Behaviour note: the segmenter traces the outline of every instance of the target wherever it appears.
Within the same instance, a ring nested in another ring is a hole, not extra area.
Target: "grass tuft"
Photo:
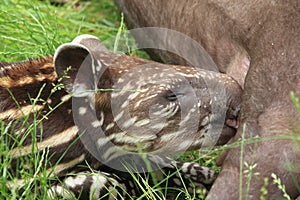
[[[80,34],[92,34],[99,37],[102,41],[110,38],[114,38],[118,30],[119,24],[119,16],[116,8],[111,0],[103,0],[99,1],[95,0],[80,3],[78,5],[71,2],[60,6],[53,6],[50,1],[30,0],[7,0],[0,4],[0,41],[2,45],[0,56],[0,60],[4,60],[8,62],[28,59],[53,54],[56,48],[62,43],[69,42],[75,37]],[[114,44],[108,44],[110,49]]]

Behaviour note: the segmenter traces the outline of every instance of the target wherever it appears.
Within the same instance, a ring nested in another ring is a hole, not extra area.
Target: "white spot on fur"
[[[117,151],[116,146],[112,146],[108,148],[103,155],[103,159],[105,159],[107,161],[111,160],[112,159],[113,159],[119,155],[115,155],[115,156],[113,155],[117,153],[115,152],[120,152],[120,151],[119,147]]]
[[[124,79],[120,78],[118,79],[118,83],[123,83],[124,81]]]
[[[100,114],[100,118],[99,122],[100,126],[102,126],[104,122],[104,117],[105,119],[104,113],[102,110]]]
[[[11,117],[16,118],[17,118],[28,115],[32,113],[34,113],[40,111],[44,108],[42,105],[27,105],[25,106],[21,106],[21,108],[20,109],[14,108],[7,110],[3,112],[0,112],[0,119],[11,118]]]
[[[123,127],[121,127],[126,129],[133,125],[137,119],[136,115],[135,117],[131,118],[125,122],[123,123]]]
[[[91,124],[94,128],[98,128],[102,126],[102,123],[101,125],[100,121],[97,120],[91,123]]]
[[[124,101],[124,102],[121,106],[122,109],[126,108],[129,104],[129,101],[125,100],[127,101]]]
[[[53,136],[42,141],[37,143],[37,148],[34,149],[35,154],[36,153],[45,149],[55,147],[64,143],[66,143],[72,140],[74,140],[75,137],[77,137],[78,128],[76,126],[72,126],[64,131],[54,135]],[[32,146],[30,143],[29,145],[21,147],[17,147],[13,149],[9,152],[10,157],[15,158],[16,158],[27,155],[28,154],[33,153],[32,150]]]
[[[99,72],[101,69],[101,65],[98,64],[96,67],[96,71]]]
[[[198,103],[197,105],[200,109],[201,105],[201,100],[198,100]]]
[[[158,94],[157,93],[152,95],[151,95],[138,101],[135,105],[134,108],[135,108],[139,107],[142,102],[145,101],[146,101],[153,98],[157,96]]]
[[[82,155],[66,163],[62,163],[57,165],[53,168],[51,168],[47,169],[46,174],[49,175],[55,173],[53,174],[57,174],[78,164],[82,162],[85,158],[85,154],[82,154]]]
[[[150,123],[150,120],[148,119],[144,119],[142,120],[141,120],[135,123],[134,126],[139,127],[141,127]]]
[[[99,147],[101,147],[106,145],[110,140],[108,137],[100,137],[97,141],[98,148]]]
[[[207,116],[205,117],[204,117],[201,123],[201,126],[206,126],[209,122],[209,117]]]
[[[87,108],[85,107],[80,107],[78,111],[79,111],[79,115],[85,115],[87,111]]]
[[[108,124],[105,129],[106,131],[114,127],[115,123],[114,122],[109,124]]]
[[[184,163],[182,167],[182,172],[184,173],[188,173],[188,168],[190,165],[190,163]]]
[[[124,110],[121,111],[121,112],[114,117],[114,121],[119,121],[122,117],[124,113]]]
[[[139,94],[139,92],[134,92],[130,95],[129,95],[128,99],[131,100],[135,99]]]
[[[199,79],[200,78],[198,74],[188,74],[180,72],[177,72],[177,74],[182,76],[185,77],[191,78],[195,78]]]
[[[80,174],[78,175],[77,175],[74,177],[69,177],[64,181],[66,186],[70,188],[75,188],[77,186],[83,185],[84,181],[85,183],[86,177],[87,176]]]
[[[93,199],[99,199],[100,197],[100,193],[102,190],[106,190],[107,178],[103,176],[100,174],[93,174],[92,176],[93,182],[90,188],[90,193],[93,194]],[[114,190],[110,190],[108,191],[112,192],[116,189],[111,188]]]

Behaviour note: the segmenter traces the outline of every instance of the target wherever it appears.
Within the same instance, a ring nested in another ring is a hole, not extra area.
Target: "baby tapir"
[[[147,1],[133,0],[114,0],[124,14],[125,20],[130,28],[159,27],[175,30],[192,38],[204,47],[217,65],[219,70],[231,76],[244,87],[241,109],[240,126],[234,141],[240,140],[243,133],[243,128],[242,124],[246,124],[244,137],[251,140],[257,136],[269,139],[254,145],[245,145],[243,152],[240,147],[231,150],[226,158],[221,172],[213,186],[210,195],[210,199],[260,199],[260,197],[268,199],[282,199],[283,195],[277,184],[272,183],[272,173],[276,174],[281,180],[291,198],[295,198],[300,194],[299,185],[300,176],[298,168],[299,160],[298,148],[294,141],[287,139],[295,133],[299,136],[299,118],[295,108],[290,98],[290,92],[294,91],[299,98],[300,92],[300,58],[300,3],[296,0],[281,1],[265,0],[252,1],[242,0],[188,0],[184,1],[170,0],[151,0]],[[148,49],[151,57],[170,63],[183,63],[178,57],[166,52]],[[157,43],[163,42],[168,37],[152,37],[149,33],[148,37]],[[171,44],[182,51],[189,51],[189,46],[171,43]],[[140,35],[134,35],[139,43],[145,42],[145,38]],[[250,174],[245,172],[249,171],[249,166],[256,166]],[[261,192],[262,187],[269,192],[266,195]],[[282,136],[288,140],[278,140]],[[270,137],[277,138],[272,141]],[[264,182],[268,178],[268,183]]]
[[[10,149],[8,156],[12,159],[10,173],[18,176],[19,160],[32,154],[50,155],[48,159],[43,160],[47,166],[47,175],[52,174],[65,178],[63,183],[54,184],[49,191],[49,197],[62,196],[66,198],[73,195],[78,196],[83,199],[90,197],[97,199],[114,188],[113,192],[109,192],[116,196],[121,196],[127,194],[136,195],[133,185],[132,180],[120,172],[119,163],[126,154],[135,155],[140,152],[153,153],[148,156],[151,162],[158,162],[164,170],[171,172],[181,169],[174,179],[170,178],[169,183],[182,186],[179,180],[181,176],[189,187],[208,185],[212,183],[216,176],[214,172],[197,164],[179,162],[163,156],[168,156],[175,153],[225,143],[234,135],[237,124],[235,123],[239,110],[241,90],[238,84],[231,78],[226,75],[182,66],[166,65],[130,56],[114,54],[108,51],[96,37],[88,35],[83,35],[74,39],[72,43],[63,44],[57,50],[54,56],[16,63],[1,63],[0,74],[0,120],[6,124],[9,131],[7,139]],[[191,179],[194,183],[189,186],[187,179]],[[93,171],[84,168],[88,165]],[[24,184],[20,178],[20,185]],[[30,169],[29,163],[25,166]],[[76,175],[67,175],[71,172]],[[37,145],[32,145],[33,140]],[[71,191],[66,192],[64,188]]]

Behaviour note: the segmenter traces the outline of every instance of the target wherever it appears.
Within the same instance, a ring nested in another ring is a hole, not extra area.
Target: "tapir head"
[[[72,43],[63,44],[56,51],[54,61],[56,71],[65,88],[73,97],[73,112],[77,122],[83,126],[86,132],[90,132],[91,145],[101,146],[109,142],[123,149],[136,152],[140,148],[148,152],[161,151],[168,153],[173,153],[178,151],[196,149],[225,143],[234,135],[236,126],[235,122],[240,108],[241,89],[236,82],[224,74],[198,69],[191,67],[168,65],[133,57],[111,53],[105,47],[95,36],[83,35],[74,39]],[[105,134],[106,138],[98,136],[96,129]]]

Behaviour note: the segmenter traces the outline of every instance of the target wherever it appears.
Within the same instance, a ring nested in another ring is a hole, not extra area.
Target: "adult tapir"
[[[162,27],[172,29],[183,33],[192,38],[202,45],[210,55],[218,67],[219,71],[230,75],[239,82],[244,89],[243,95],[239,129],[232,141],[236,141],[243,137],[247,139],[257,136],[264,138],[271,137],[299,135],[299,116],[290,98],[290,92],[294,91],[299,98],[300,94],[300,1],[296,0],[279,1],[271,0],[188,0],[184,1],[174,0],[115,0],[116,4],[123,13],[129,28],[148,27]],[[281,180],[291,198],[296,198],[300,193],[299,183],[300,177],[298,166],[300,158],[297,145],[287,137],[284,139],[260,140],[260,142],[237,147],[230,150],[224,160],[222,170],[209,194],[208,199],[258,199],[262,196],[268,199],[283,199],[283,193],[273,181],[272,173],[276,174]],[[178,63],[182,64],[182,60],[175,55],[160,51],[148,49],[152,58],[168,62]],[[246,163],[255,166],[250,177],[247,172],[248,168]],[[261,193],[262,187],[269,191],[266,195]],[[264,179],[268,177],[268,182],[264,183]],[[137,37],[137,42],[144,38]],[[179,45],[179,50],[184,45]],[[243,134],[244,124],[246,129]]]

